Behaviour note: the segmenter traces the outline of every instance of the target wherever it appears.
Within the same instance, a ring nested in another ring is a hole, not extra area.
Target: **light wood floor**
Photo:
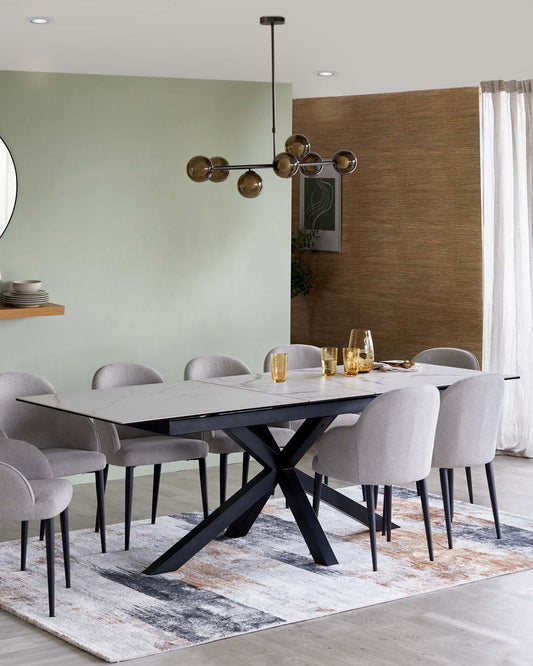
[[[423,664],[493,666],[531,666],[533,662],[533,569],[458,587],[232,638],[179,651],[135,660],[134,666],[200,665],[257,666],[277,665],[307,666],[322,664],[359,666],[368,664],[401,665]],[[0,613],[0,665],[79,666],[103,662],[5,613]],[[495,463],[496,482],[501,510],[533,516],[533,460],[497,456]],[[163,474],[159,510],[160,515],[200,508],[197,473],[190,471]],[[71,530],[90,526],[94,520],[94,489],[92,485],[75,486],[71,510]],[[134,494],[134,519],[148,517],[151,498],[151,476],[136,478]],[[123,507],[123,482],[115,480],[109,484],[106,503],[109,523],[122,521]],[[489,504],[483,468],[474,471],[475,501],[481,504]],[[210,492],[215,507],[218,489],[217,470],[212,467],[209,471]],[[0,540],[18,538],[18,525],[0,526]],[[467,499],[463,474],[457,474],[455,495],[459,499]],[[230,487],[238,487],[240,465],[230,465]],[[437,479],[433,474],[429,484],[430,491],[439,491]],[[303,463],[309,465],[309,455]]]

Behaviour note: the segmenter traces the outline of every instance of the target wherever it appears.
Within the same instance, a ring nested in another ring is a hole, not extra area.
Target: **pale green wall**
[[[185,166],[191,155],[222,155],[234,163],[271,161],[270,89],[268,84],[151,78],[0,72],[0,133],[13,154],[19,177],[18,200],[14,216],[0,243],[0,268],[3,280],[41,278],[55,303],[66,304],[66,316],[0,321],[1,370],[25,370],[45,376],[61,391],[89,388],[93,372],[103,364],[121,360],[147,363],[159,369],[171,381],[181,379],[185,362],[196,354],[215,353],[238,356],[258,371],[269,347],[289,341],[290,275],[290,183],[264,171],[264,191],[257,200],[245,200],[236,192],[237,173],[233,173],[225,184],[195,184],[186,177]],[[278,85],[279,145],[291,132],[291,86]]]

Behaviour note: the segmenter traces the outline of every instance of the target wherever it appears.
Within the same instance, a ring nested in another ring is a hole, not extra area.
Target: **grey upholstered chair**
[[[94,420],[102,448],[107,458],[105,481],[107,477],[108,464],[125,467],[126,479],[125,502],[125,550],[129,550],[130,539],[134,468],[140,465],[154,465],[151,523],[155,524],[162,463],[197,459],[199,464],[200,482],[204,517],[208,516],[206,465],[205,461],[208,451],[207,445],[202,440],[183,437],[175,437],[154,434],[144,430]],[[134,363],[113,363],[101,367],[93,376],[92,389],[101,389],[137,385],[164,383],[166,381],[158,371],[146,365]]]
[[[448,472],[456,467],[470,467],[476,465],[485,465],[497,537],[501,536],[492,462],[495,455],[497,436],[503,399],[504,380],[500,375],[488,374],[481,374],[457,382],[444,391],[441,396],[441,405],[436,432],[432,466],[439,468],[446,523],[449,549],[453,547],[451,528],[452,512],[451,507],[452,497],[448,485]]]
[[[103,471],[106,465],[106,456],[100,451],[98,437],[91,419],[16,401],[18,397],[56,393],[55,389],[46,379],[30,373],[20,372],[0,372],[0,426],[8,437],[28,442],[35,445],[42,451],[49,463],[55,478],[94,472],[96,482],[97,510],[101,524],[105,526],[104,493],[104,476]],[[100,535],[102,552],[106,551],[105,528]],[[44,522],[41,527],[41,540],[44,535]]]
[[[187,363],[184,372],[184,380],[198,380],[230,376],[253,374],[249,367],[243,362],[233,357],[217,355],[207,355],[194,358]],[[242,485],[247,483],[248,478],[250,455],[246,452],[227,435],[221,430],[201,432],[202,438],[208,443],[210,453],[220,454],[220,467],[219,471],[220,489],[220,505],[226,500],[227,473],[227,462],[229,453],[238,452],[243,452]],[[285,446],[294,434],[293,430],[288,427],[270,427],[271,432],[279,447]]]
[[[457,348],[443,347],[426,349],[413,357],[412,361],[422,363],[469,369],[475,370],[479,370],[479,362],[475,355],[469,351]]]
[[[270,355],[273,353],[288,353],[288,369],[291,370],[321,367],[321,352],[320,348],[312,345],[300,344],[290,344],[275,347],[266,354],[264,361],[264,372],[270,372],[271,366]]]
[[[479,370],[480,366],[477,357],[469,351],[458,348],[439,347],[425,350],[419,353],[412,359],[414,362],[438,365],[475,370]],[[471,469],[468,465],[465,469],[470,504],[474,502],[473,487]],[[448,473],[448,485],[450,492],[451,514],[453,519],[454,472],[451,468]]]
[[[392,485],[416,481],[421,499],[430,561],[434,559],[433,554],[426,482],[426,478],[430,472],[435,432],[439,410],[439,395],[436,387],[420,386],[389,391],[377,397],[363,412],[355,425],[335,427],[323,435],[312,463],[315,474],[313,505],[318,515],[323,474],[346,482],[363,485],[367,502],[367,511],[372,555],[373,569],[377,571],[376,534],[374,488],[380,485],[385,485],[384,522],[387,526],[387,540],[390,540],[392,507],[391,496]]]
[[[65,572],[66,588],[70,588],[70,566],[68,524],[68,508],[72,495],[72,485],[67,479],[55,479],[49,463],[41,451],[36,447],[26,442],[10,439],[0,439],[0,520],[10,520],[21,521],[21,571],[26,570],[26,562],[28,527],[28,521],[33,520],[45,521],[46,550],[48,585],[49,613],[51,617],[55,617],[55,568],[54,545],[54,517],[60,513]]]

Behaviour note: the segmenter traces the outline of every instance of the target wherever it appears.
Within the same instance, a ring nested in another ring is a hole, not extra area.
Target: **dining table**
[[[302,458],[340,414],[360,413],[376,397],[388,391],[412,386],[431,385],[442,391],[459,380],[476,375],[481,371],[417,363],[411,370],[374,371],[346,377],[341,366],[335,376],[322,376],[321,367],[290,371],[284,383],[273,383],[270,373],[203,379],[21,397],[19,401],[120,425],[126,425],[165,435],[178,436],[214,430],[223,430],[262,467],[256,475],[146,568],[144,574],[159,574],[178,569],[210,542],[222,534],[229,538],[245,537],[278,485],[315,562],[325,566],[337,564],[337,560],[308,498],[313,489],[313,478],[297,467]],[[329,486],[323,485],[321,500],[367,526],[367,507]],[[269,424],[296,420],[301,423],[285,447],[279,448],[268,428]],[[376,514],[376,529],[382,529],[382,516]]]

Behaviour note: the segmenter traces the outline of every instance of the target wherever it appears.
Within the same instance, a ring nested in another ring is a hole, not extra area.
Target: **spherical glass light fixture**
[[[202,155],[191,158],[187,164],[187,174],[192,181],[196,182],[204,182],[208,180],[213,170],[211,160]]]
[[[357,165],[357,159],[353,152],[345,149],[341,149],[334,154],[332,159],[334,169],[339,173],[343,175],[352,173],[356,169]]]
[[[310,166],[304,166],[308,163],[318,162],[322,162],[322,158],[318,154],[314,153],[309,153],[305,158],[301,160],[300,165],[300,172],[307,176],[315,176],[321,173],[323,166],[322,164]]]
[[[224,182],[228,178],[230,171],[226,170],[212,169],[209,178],[210,182]],[[211,158],[211,162],[212,166],[228,166],[229,162],[224,158],[220,156],[216,156]]]
[[[295,156],[287,152],[277,154],[273,162],[273,169],[277,176],[284,178],[291,178],[298,172],[299,162]]]
[[[251,170],[248,170],[239,177],[238,184],[238,190],[241,195],[246,198],[251,199],[258,197],[261,193],[263,186],[262,178],[255,172]]]
[[[293,134],[286,140],[285,145],[286,151],[300,160],[306,157],[310,151],[310,141],[304,135],[300,134]]]

